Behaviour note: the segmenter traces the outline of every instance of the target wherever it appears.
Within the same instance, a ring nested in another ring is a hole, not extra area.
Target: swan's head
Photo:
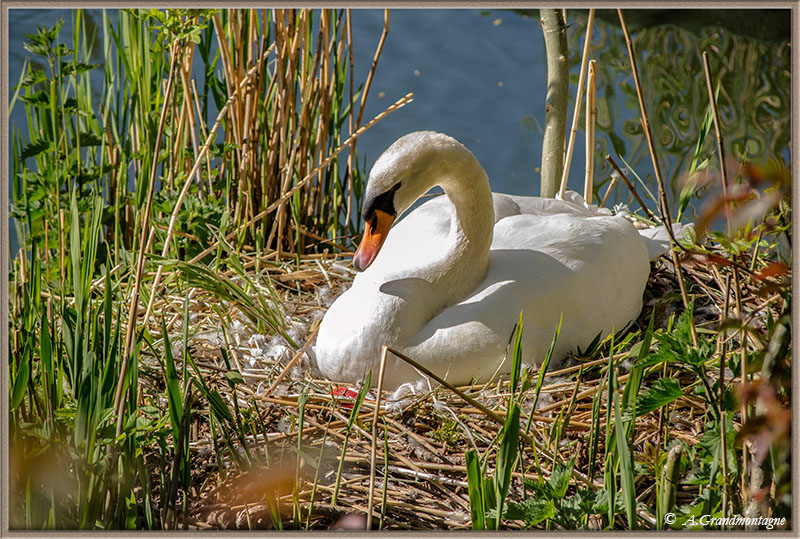
[[[443,134],[427,131],[408,133],[396,141],[378,158],[370,172],[362,208],[362,217],[365,223],[364,235],[353,260],[355,270],[363,271],[372,263],[380,250],[395,219],[409,208],[415,201],[440,182],[447,173],[448,163],[453,163],[455,157],[452,153],[472,155],[467,149],[453,138]]]

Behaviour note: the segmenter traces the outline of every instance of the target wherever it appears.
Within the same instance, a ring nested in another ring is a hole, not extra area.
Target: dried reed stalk
[[[186,176],[186,180],[176,202],[170,218],[169,225],[161,255],[165,259],[169,250],[169,245],[182,204],[188,192],[193,177],[201,165],[205,154],[213,142],[222,120],[232,103],[237,101],[240,92],[259,68],[261,63],[267,58],[272,49],[270,46],[264,53],[257,64],[250,69],[220,111],[217,119],[191,170]],[[163,272],[163,266],[159,264],[153,283],[150,297],[145,316],[145,320],[149,320],[155,298],[158,292],[158,288]]]
[[[677,242],[672,231],[672,222],[671,215],[658,160],[656,154],[652,134],[638,72],[632,41],[629,34],[622,10],[617,9],[621,25],[625,38],[633,73],[641,115],[641,119],[651,157],[658,186],[662,220],[670,239],[670,251],[685,310],[689,308],[689,300],[679,260],[676,251]],[[697,335],[693,317],[690,317],[690,331],[694,345],[698,345]]]
[[[384,9],[384,25],[374,57],[362,92],[358,115],[355,124],[356,129],[360,128],[367,98],[378,62],[382,52],[389,30],[389,9]],[[346,223],[350,222],[352,214],[352,180],[354,172],[355,146],[358,137],[354,137],[351,145],[351,149],[348,155],[348,161],[347,210],[345,218]],[[351,111],[354,111],[353,94],[353,62],[352,43],[351,10],[347,10],[348,45],[350,48],[350,97]],[[351,112],[350,119],[350,133],[353,134],[353,116]]]
[[[599,205],[601,207],[605,207],[605,205],[613,188],[615,185],[619,176],[612,175],[611,179],[604,195]]]
[[[592,32],[595,13],[595,9],[590,9],[588,18],[580,71],[577,89],[576,99],[571,130],[570,138],[567,146],[559,192],[559,196],[563,199],[565,194],[577,129],[578,125],[583,94]]]
[[[370,471],[368,501],[367,520],[366,530],[372,529],[372,515],[374,504],[374,489],[376,460],[378,421],[384,378],[387,354],[388,354],[388,347],[384,344],[381,351],[381,356],[377,389],[377,392],[372,420],[372,438],[370,458]]]
[[[730,219],[727,203],[728,197],[728,179],[724,147],[724,142],[718,108],[713,89],[713,83],[708,52],[703,51],[703,64],[707,88],[715,131],[716,146],[720,164],[720,172],[722,179],[723,196],[726,200],[725,213],[728,235],[732,234]],[[749,382],[747,347],[748,336],[743,326],[740,332],[740,347],[741,359],[740,363],[742,384]],[[734,284],[734,290],[737,314],[741,319],[744,315],[742,310],[740,274],[735,266],[733,270]],[[742,492],[746,504],[748,501],[748,490],[745,488],[749,461],[747,448],[743,448]],[[741,406],[742,425],[746,422],[749,416],[748,403],[743,398]],[[726,294],[726,317],[727,315],[727,303],[728,299]]]
[[[413,93],[408,93],[355,132],[352,136],[345,141],[324,160],[301,180],[268,207],[245,224],[247,226],[262,219],[271,213],[281,204],[285,203],[288,198],[315,178],[319,172],[329,165],[343,150],[349,146],[352,138],[360,136],[376,123],[392,112],[404,106],[413,100]],[[218,242],[214,242],[206,249],[194,257],[190,262],[195,263],[215,250],[218,246]],[[231,240],[236,234],[236,230],[224,237],[227,240]]]
[[[597,112],[596,103],[596,60],[589,61],[587,88],[587,95],[585,119],[586,127],[586,167],[584,191],[584,199],[587,206],[592,204],[593,188],[594,158],[595,134],[595,128]]]

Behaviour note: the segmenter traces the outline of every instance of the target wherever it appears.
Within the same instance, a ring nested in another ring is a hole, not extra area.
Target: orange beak
[[[366,223],[364,234],[353,259],[353,265],[356,270],[361,271],[367,269],[374,260],[379,252],[384,242],[395,217],[381,210],[375,210],[374,215],[370,221]]]

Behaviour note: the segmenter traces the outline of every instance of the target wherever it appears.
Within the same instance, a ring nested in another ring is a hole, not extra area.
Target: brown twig
[[[563,199],[565,194],[575,140],[576,137],[584,88],[592,32],[595,13],[595,9],[590,9],[587,23],[586,32],[579,76],[576,99],[570,136],[564,160],[564,166],[559,191],[559,196]]]
[[[585,117],[586,146],[585,150],[586,154],[586,164],[584,194],[584,199],[587,205],[591,205],[593,192],[594,158],[595,126],[597,113],[596,104],[596,60],[589,61],[587,88],[586,112]]]
[[[631,183],[618,165],[608,153],[606,159],[616,171],[638,203],[650,221],[656,222],[656,219],[644,203]]]
[[[388,9],[384,9],[384,25],[382,33],[367,77],[362,94],[356,125],[357,129],[361,124],[364,110],[368,93],[369,92],[376,68],[384,46],[389,30],[390,17]]]
[[[296,191],[304,186],[309,182],[322,170],[326,167],[350,144],[353,137],[357,137],[361,135],[379,121],[392,112],[407,104],[413,100],[413,93],[407,94],[374,118],[368,123],[360,128],[349,138],[345,141],[321,163],[311,171],[307,175],[267,208],[249,220],[245,226],[249,226],[254,223],[262,219],[271,213],[281,204],[290,198]],[[190,260],[190,263],[196,263],[204,257],[214,251],[218,246],[220,242],[215,241],[210,246]],[[235,230],[224,237],[227,240],[231,240],[237,235],[237,231]]]
[[[617,182],[618,176],[612,176],[608,186],[604,195],[599,205],[601,207],[605,207],[605,205],[613,188]]]
[[[384,377],[388,347],[384,345],[381,351],[381,356],[378,379],[377,392],[372,420],[372,434],[370,460],[370,472],[368,502],[367,521],[366,530],[372,529],[372,515],[374,504],[374,493],[375,473],[376,459],[378,420]]]
[[[638,72],[632,41],[629,34],[622,10],[618,9],[617,11],[625,38],[630,60],[641,113],[641,119],[651,157],[658,186],[661,209],[661,217],[670,237],[670,250],[685,310],[689,308],[689,299],[684,280],[675,248],[677,244],[673,235],[670,209],[654,145],[652,134]],[[690,331],[694,345],[697,345],[697,335],[693,317],[690,317]]]

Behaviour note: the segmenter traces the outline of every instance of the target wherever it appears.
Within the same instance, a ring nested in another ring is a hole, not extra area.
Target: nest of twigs
[[[192,325],[188,350],[205,380],[241,417],[237,434],[227,437],[210,429],[208,403],[199,404],[192,416],[190,447],[193,477],[179,521],[189,528],[240,529],[289,527],[300,528],[364,528],[371,501],[374,527],[402,529],[470,529],[471,521],[464,452],[473,448],[482,456],[497,443],[510,393],[508,380],[458,388],[494,414],[494,418],[448,389],[434,383],[429,392],[404,397],[400,402],[387,402],[387,394],[382,395],[376,439],[371,436],[376,393],[369,391],[354,422],[350,417],[358,387],[344,388],[315,376],[308,355],[324,310],[349,284],[353,274],[344,261],[323,257],[263,266],[282,303],[285,321],[296,347],[279,336],[259,334],[230,303],[222,308],[227,318],[221,322],[219,309],[208,308],[215,300],[202,290],[189,289],[189,309]],[[546,479],[556,461],[575,459],[571,487],[603,488],[602,461],[590,466],[589,440],[594,400],[600,398],[600,421],[604,426],[609,412],[605,390],[599,392],[608,358],[601,345],[592,358],[574,357],[546,373],[533,412],[534,388],[526,390],[520,422],[536,445],[537,464],[515,469],[508,499],[524,499],[525,488],[520,478]],[[689,394],[679,398],[668,410],[636,417],[632,456],[636,461],[664,444],[664,435],[695,446],[703,433],[704,401]],[[642,313],[634,326],[644,330],[654,314],[654,328],[666,328],[672,316],[683,309],[672,262],[666,255],[653,263]],[[695,325],[715,328],[722,316],[725,284],[717,268],[693,264],[686,271],[695,297]],[[640,502],[655,507],[656,491],[653,475],[638,475],[636,487]],[[770,304],[761,311],[755,303],[767,301],[743,288],[743,300],[763,319]],[[619,382],[624,384],[631,361],[624,352],[614,359],[620,366]],[[690,501],[699,491],[689,485],[678,492],[678,503]],[[244,379],[233,388],[225,377],[230,370],[238,370]],[[170,319],[172,333],[181,334],[181,317]],[[184,298],[170,302],[177,314]],[[600,437],[598,455],[603,455],[604,438]],[[370,472],[375,480],[370,501]],[[513,520],[503,524],[515,528]]]

